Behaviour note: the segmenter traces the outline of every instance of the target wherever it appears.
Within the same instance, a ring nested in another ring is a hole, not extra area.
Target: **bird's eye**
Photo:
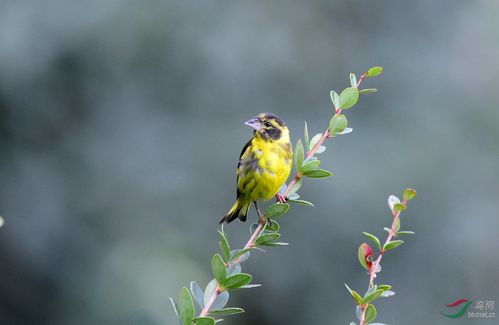
[[[272,126],[271,125],[271,123],[269,122],[265,122],[265,126],[268,127]]]

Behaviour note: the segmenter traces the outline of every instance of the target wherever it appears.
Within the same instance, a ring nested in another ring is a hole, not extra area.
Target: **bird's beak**
[[[245,122],[244,124],[254,129],[259,132],[261,131],[261,124],[258,118],[259,117],[255,117]]]

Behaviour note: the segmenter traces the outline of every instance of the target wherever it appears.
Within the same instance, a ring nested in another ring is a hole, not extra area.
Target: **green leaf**
[[[265,230],[273,232],[278,232],[280,228],[280,224],[273,220],[272,223],[267,223],[265,229]]]
[[[405,190],[404,190],[403,194],[403,198],[406,202],[407,201],[411,200],[415,198],[417,193],[414,189],[409,188]]]
[[[322,133],[317,133],[319,134],[314,135],[310,141],[309,150],[310,151],[312,151],[314,147],[318,144],[323,135]]]
[[[348,109],[355,105],[357,103],[359,94],[358,89],[354,87],[348,87],[341,92],[339,100],[339,108],[344,109]]]
[[[316,159],[314,160],[307,161],[308,159],[304,161],[302,166],[301,166],[299,171],[303,174],[308,172],[312,170],[318,169],[320,165],[320,160],[316,160],[318,159],[314,157],[310,157]]]
[[[219,229],[220,239],[219,245],[221,250],[221,251],[224,255],[225,258],[228,262],[230,259],[230,247],[226,236],[223,229],[223,224],[220,231]]]
[[[323,169],[315,169],[303,174],[303,176],[305,176],[311,178],[326,178],[334,175],[333,174],[333,173]]]
[[[309,206],[314,207],[316,206],[311,202],[304,200],[292,200],[288,199],[288,202],[296,203],[297,204]]]
[[[216,310],[210,311],[210,314],[215,315],[230,315],[243,313],[245,312],[244,309],[240,308],[236,308],[235,307],[231,308],[228,308]]]
[[[357,79],[355,74],[354,73],[350,73],[350,82],[352,87],[357,87]]]
[[[296,180],[292,187],[290,189],[288,193],[288,197],[296,193],[301,187],[303,182],[302,178],[298,178],[300,179]]]
[[[372,259],[372,250],[370,246],[366,243],[363,243],[359,246],[358,251],[358,259],[360,264],[368,271],[370,271],[370,267],[367,263],[366,258],[370,255]]]
[[[305,120],[304,125],[304,145],[307,150],[308,150],[310,142],[309,141],[309,136],[307,123]]]
[[[236,289],[241,287],[250,283],[252,279],[252,276],[248,274],[244,273],[240,273],[230,277],[225,280],[223,284],[223,287],[227,289]]]
[[[381,250],[381,244],[379,239],[375,236],[369,233],[365,232],[362,233],[367,237],[373,242],[374,242],[378,249]]]
[[[211,317],[198,317],[193,320],[195,325],[214,325],[215,323],[215,319]]]
[[[384,291],[385,290],[379,289],[367,295],[363,298],[363,303],[369,303],[377,299],[381,296]]]
[[[383,248],[384,251],[387,251],[397,247],[404,243],[404,241],[400,240],[394,240],[385,244]]]
[[[191,325],[193,319],[195,315],[195,311],[193,301],[191,295],[188,290],[186,286],[181,289],[179,300],[179,311],[180,319],[183,325]]]
[[[196,281],[191,281],[190,286],[190,291],[194,299],[198,304],[201,308],[204,308],[204,298],[202,289]]]
[[[400,218],[398,217],[394,219],[393,223],[394,227],[394,231],[397,232],[400,230]]]
[[[302,144],[301,139],[298,139],[295,149],[294,160],[296,170],[299,170],[300,166],[302,166],[302,165],[304,158],[304,149]]]
[[[330,93],[330,97],[332,102],[336,109],[339,108],[340,102],[340,96],[333,90],[331,90]]]
[[[411,231],[398,231],[397,233],[398,237],[400,235],[404,235],[415,234],[415,232]]]
[[[265,210],[264,214],[266,218],[274,218],[279,217],[285,214],[289,209],[289,204],[284,203],[274,203]]]
[[[376,314],[377,314],[375,307],[371,304],[369,304],[366,308],[365,315],[365,319],[366,323],[370,323],[372,321],[376,318]]]
[[[345,283],[346,288],[347,288],[357,305],[362,305],[362,298],[357,292],[353,290]]]
[[[382,290],[384,291],[389,290],[393,287],[390,285],[378,285],[378,287],[377,288]]]
[[[369,88],[365,89],[359,90],[359,94],[362,93],[372,93],[377,92],[377,89],[375,88]]]
[[[225,265],[222,258],[219,254],[215,254],[212,259],[212,271],[218,283],[221,284],[225,280],[227,275]]]
[[[383,68],[381,67],[373,67],[367,71],[366,77],[373,77],[378,75],[382,73],[383,72]]]
[[[237,262],[241,263],[247,260],[250,256],[250,252],[252,248],[249,248],[245,249],[239,249],[231,251],[231,260],[234,261],[238,259],[239,257],[239,261]]]
[[[401,203],[395,203],[393,209],[396,212],[402,211],[406,209],[407,208],[405,204]]]
[[[346,128],[348,124],[348,122],[346,116],[342,114],[335,114],[330,121],[329,126],[330,133],[334,135],[343,132]]]
[[[281,235],[277,233],[269,233],[271,234],[266,234],[259,236],[255,242],[256,245],[262,245],[273,242],[274,241],[280,237]]]

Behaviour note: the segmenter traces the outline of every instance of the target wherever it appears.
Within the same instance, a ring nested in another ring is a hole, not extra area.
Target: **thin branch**
[[[396,233],[396,222],[399,218],[402,211],[401,210],[396,212],[392,211],[393,219],[389,234],[387,238],[381,248],[380,253],[377,259],[372,265],[370,269],[370,273],[369,288],[374,287],[374,280],[376,276],[376,272],[379,268],[384,252],[384,246],[392,240]],[[365,318],[365,314],[367,309],[365,305],[362,308],[362,315],[360,325],[366,325]],[[402,204],[406,205],[408,200],[402,200]]]
[[[267,223],[266,219],[261,219],[259,222],[257,227],[246,244],[243,249],[249,249],[254,247],[255,243],[261,232],[265,227]],[[208,315],[210,309],[218,296],[223,290],[219,284],[210,297],[207,304],[204,307],[198,317],[203,317]],[[228,263],[227,266],[228,267],[235,264],[239,262],[242,257],[242,255],[235,260]]]
[[[267,220],[263,217],[259,222],[257,227],[244,247],[244,249],[248,249],[253,248],[257,239],[267,224]],[[198,317],[204,317],[208,315],[211,307],[220,293],[225,290],[219,284],[213,292],[209,299],[207,304],[204,307]],[[328,139],[333,137],[330,132],[328,127],[323,133],[322,137],[318,142],[307,154],[307,158],[313,157],[317,151],[324,143]],[[287,198],[291,189],[296,182],[302,177],[301,173],[298,170],[297,172],[283,194],[284,198]],[[239,262],[242,257],[242,255],[235,260],[227,263],[227,267],[228,267]],[[358,80],[357,87],[359,87],[361,83],[367,76],[367,74],[363,74]],[[341,114],[342,110],[337,108],[335,111],[335,116]]]

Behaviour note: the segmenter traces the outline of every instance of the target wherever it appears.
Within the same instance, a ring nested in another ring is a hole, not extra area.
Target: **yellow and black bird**
[[[293,152],[288,129],[285,123],[277,116],[271,113],[262,113],[244,123],[254,129],[253,137],[243,148],[239,160],[237,170],[237,197],[236,201],[225,217],[219,223],[225,222],[229,223],[238,218],[242,221],[246,221],[247,216],[251,203],[254,204],[260,219],[262,216],[257,205],[257,200],[269,200],[276,195],[289,176],[291,169]]]

